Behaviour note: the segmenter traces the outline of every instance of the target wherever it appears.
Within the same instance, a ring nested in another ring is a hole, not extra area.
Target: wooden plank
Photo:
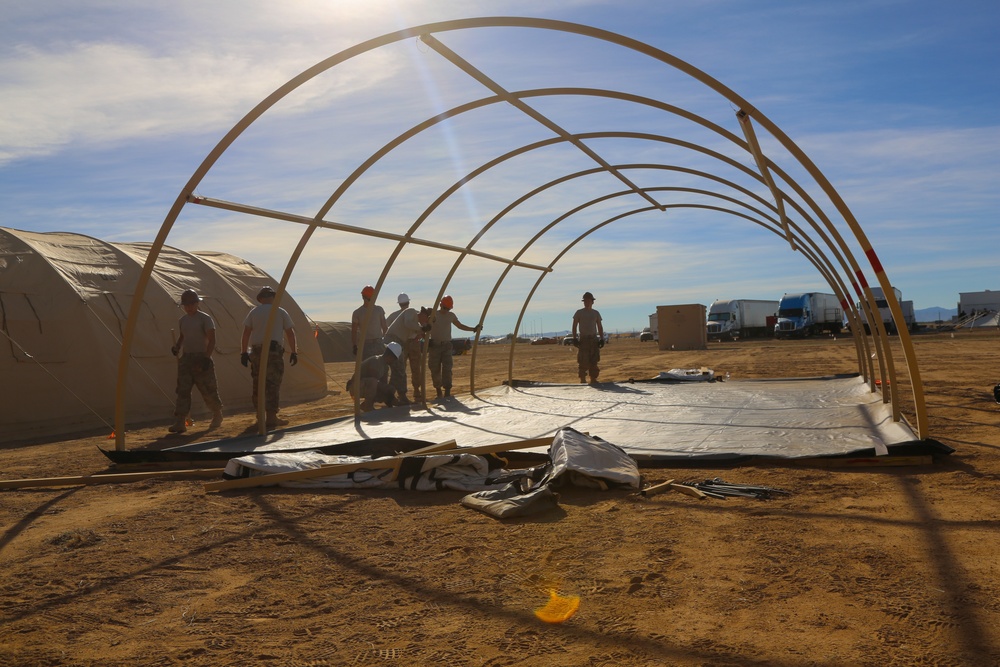
[[[400,456],[415,456],[457,448],[457,442],[454,438],[449,440],[444,441],[406,452],[399,453]]]
[[[650,497],[671,490],[670,486],[674,483],[675,479],[671,479],[665,482],[648,487],[640,491],[640,494],[645,497]]]
[[[217,491],[240,488],[247,488],[272,485],[283,481],[298,480],[329,476],[360,470],[381,470],[395,468],[398,475],[398,464],[403,458],[415,455],[411,452],[405,454],[352,464],[332,464],[310,469],[260,475],[208,483],[204,487],[206,491]],[[512,442],[436,451],[428,453],[434,455],[485,454],[547,446],[551,445],[553,438],[549,437],[532,439]]]
[[[703,500],[709,497],[699,489],[694,487],[680,484],[672,483],[669,489],[683,494]]]
[[[457,447],[457,441],[453,439],[434,444],[421,448],[400,454],[400,456],[418,456],[430,454]],[[397,480],[401,464],[401,458],[392,468],[389,474],[383,480],[387,482],[392,482]]]
[[[139,472],[131,473],[97,474],[82,476],[75,476],[13,480],[0,480],[0,489],[10,489],[36,487],[53,487],[91,485],[115,483],[125,483],[144,480],[157,477],[187,477],[216,476],[222,473],[223,468],[211,468],[207,469],[193,469]]]

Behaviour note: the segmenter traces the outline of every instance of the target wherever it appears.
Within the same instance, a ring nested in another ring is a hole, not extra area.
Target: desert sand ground
[[[619,666],[680,665],[1000,665],[1000,409],[990,393],[1000,378],[1000,331],[959,332],[914,336],[930,417],[930,436],[957,450],[930,465],[869,468],[769,465],[643,470],[648,483],[723,477],[726,481],[781,487],[793,495],[773,500],[701,500],[673,493],[646,498],[630,491],[564,491],[558,510],[528,518],[499,521],[459,505],[460,492],[340,491],[268,488],[206,493],[203,479],[161,478],[129,483],[0,491],[0,665],[516,665]],[[604,349],[603,380],[651,377],[661,370],[704,366],[740,378],[817,376],[858,370],[850,338],[712,343],[707,351],[665,352],[635,340],[617,340]],[[113,447],[105,434],[62,441],[0,445],[0,477],[18,479],[108,472],[111,467],[96,447]],[[572,347],[519,346],[514,371],[518,379],[575,382]],[[166,437],[166,423],[129,432],[127,447],[155,449],[239,434],[253,422],[251,414],[229,415],[221,430],[208,434],[198,423],[185,436]],[[318,402],[283,408],[293,425],[345,414],[348,402],[343,386],[351,364],[328,364],[331,395]],[[547,625],[534,616],[551,587],[582,599],[577,613],[562,624]],[[507,346],[483,346],[477,358],[477,386],[494,386],[506,379]],[[456,358],[456,393],[468,390],[468,355]]]

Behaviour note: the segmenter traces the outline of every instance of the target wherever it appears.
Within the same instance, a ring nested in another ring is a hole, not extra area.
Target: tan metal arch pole
[[[769,131],[800,163],[820,186],[848,225],[869,261],[885,296],[894,320],[899,323],[905,322],[900,306],[892,290],[892,286],[878,257],[863,231],[844,201],[819,169],[798,146],[765,116],[748,105],[740,105],[746,112]],[[928,435],[928,421],[922,383],[911,338],[906,326],[899,326],[897,333],[903,351],[910,377],[911,389],[913,393],[917,435],[919,439],[926,439]],[[863,273],[858,270],[858,278],[867,298],[873,302],[868,283]],[[874,318],[876,324],[880,323],[881,318]],[[885,338],[884,329],[878,333]]]
[[[641,169],[678,171],[711,180],[738,191],[750,198],[773,210],[773,206],[757,194],[737,184],[718,176],[697,170],[672,165],[650,164],[626,164],[615,166],[620,170]],[[563,183],[575,178],[599,172],[599,169],[589,169],[559,177],[521,196],[503,209],[485,226],[484,230],[489,228],[514,208],[535,195],[557,184]],[[603,201],[612,196],[622,196],[630,193],[622,192],[601,197],[576,207],[543,227],[533,238],[529,240],[515,257],[520,257],[536,240],[566,217],[594,203]],[[871,357],[868,351],[867,337],[859,336],[854,338],[858,359],[859,370],[870,383],[873,372]],[[796,210],[817,232],[831,250],[846,275],[850,276],[850,270],[836,245],[831,244],[823,231],[794,200],[788,201]],[[853,303],[841,297],[844,309],[852,324],[852,331],[856,331],[860,322]],[[474,347],[470,369],[470,386],[474,386],[474,369],[477,349]],[[808,235],[800,230],[799,237],[809,239]],[[749,175],[753,176],[753,171],[745,170]],[[874,383],[870,385],[874,392]],[[844,293],[848,292],[845,285]]]
[[[518,97],[527,97],[547,95],[589,95],[613,98],[653,107],[679,116],[701,125],[728,139],[743,150],[750,151],[751,147],[723,128],[701,117],[669,104],[649,98],[621,92],[598,89],[563,88],[552,88],[511,93]],[[494,96],[467,103],[441,113],[409,129],[375,153],[351,174],[341,185],[328,201],[325,208],[329,208],[359,176],[380,158],[409,138],[445,119],[486,105],[505,101],[498,96]],[[865,351],[859,350],[859,359],[865,359],[871,366],[870,355]],[[842,301],[845,313],[853,313],[853,307],[846,301]],[[829,246],[830,242],[819,228],[810,220],[810,224],[823,236]],[[761,162],[758,148],[753,156],[760,166]],[[767,184],[774,194],[775,188],[771,179]],[[862,338],[863,344],[867,349],[867,339]],[[367,318],[361,327],[366,328],[368,320]],[[476,355],[474,346],[473,357],[473,367]],[[835,253],[839,255],[835,247],[831,245]],[[594,173],[604,169],[594,169]],[[438,203],[446,197],[442,195]],[[753,175],[749,170],[745,170],[748,174]],[[863,298],[861,303],[868,303]],[[336,227],[332,224],[324,226]],[[229,207],[235,210],[235,205]],[[474,250],[469,254],[476,254]]]
[[[653,205],[662,209],[662,205],[643,193],[640,188],[623,175],[616,172],[606,160],[552,120],[525,103],[520,98],[504,88],[428,33],[421,35],[421,40],[458,68],[505,100],[509,104],[548,129],[571,143],[579,150],[599,164],[607,171],[620,180],[634,192],[645,198]]]
[[[593,137],[597,136],[604,137],[609,136],[637,138],[667,142],[704,153],[724,162],[760,181],[760,175],[733,159],[697,145],[663,136],[640,133],[612,132],[614,133],[587,133],[580,136]],[[507,154],[494,159],[462,178],[438,197],[421,216],[422,220],[442,202],[455,192],[458,188],[489,168],[507,159],[538,147],[551,144],[553,140],[546,140],[515,149]],[[870,355],[858,348],[859,366],[863,375],[871,377],[870,360]],[[805,216],[839,258],[840,254],[818,226],[809,217]],[[853,314],[854,310],[853,303],[846,299],[840,298],[845,312]],[[477,239],[498,220],[498,216],[485,226],[476,238]],[[603,172],[603,169],[599,168],[582,172],[587,174]],[[470,372],[474,373],[474,365],[476,354],[475,348]],[[869,365],[869,372],[865,374],[864,363]],[[803,210],[792,201],[798,211]],[[481,322],[485,317],[485,311],[480,317]],[[867,341],[860,343],[867,348]],[[562,179],[557,179],[553,183],[562,181]],[[447,279],[441,293],[447,285]],[[474,387],[474,380],[469,384]],[[461,261],[461,256],[455,261]],[[450,275],[454,273],[454,267]]]
[[[850,263],[853,273],[850,281],[869,322],[881,320],[875,299],[869,290],[862,290],[856,277],[863,281],[863,274],[853,254],[834,224],[807,192],[793,179],[783,172],[777,164],[768,161],[770,168],[792,187],[798,196],[806,201],[837,243],[844,251],[845,256]],[[878,359],[883,388],[889,386],[889,394],[883,393],[883,400],[889,400],[893,405],[893,419],[900,420],[898,393],[898,384],[895,379],[895,367],[887,334],[883,325],[871,328],[873,342]],[[863,333],[863,328],[859,321],[855,330],[860,338],[865,341],[867,348],[867,338]],[[873,372],[869,379],[872,392],[876,387]],[[782,192],[781,195],[794,205],[794,200]],[[827,238],[819,226],[815,226],[818,232]],[[827,240],[828,245],[834,247],[831,241]]]
[[[719,82],[714,79],[703,72],[686,64],[670,55],[642,44],[627,44],[618,40],[625,39],[618,35],[606,35],[598,36],[602,39],[608,38],[611,41],[633,48],[670,64],[697,79],[739,106],[742,114],[749,116],[747,109],[753,109],[750,105],[733,91],[730,90]],[[904,352],[906,354],[908,365],[911,369],[911,385],[913,382],[913,374],[915,370],[915,359],[912,354],[906,353],[907,346],[905,344],[909,339],[908,332],[905,333]],[[918,389],[914,397],[917,404],[918,432],[923,431],[920,427],[920,415],[922,411],[922,389]],[[463,68],[485,85],[490,85],[491,82],[471,71],[471,66]],[[894,295],[889,297],[890,305],[890,309],[896,319],[898,310],[901,314],[897,303],[895,309],[891,308],[895,300]],[[807,165],[803,162],[815,179],[818,174],[821,176],[815,166],[810,163]],[[828,182],[824,184],[825,179],[817,179],[829,196],[832,189]],[[801,163],[804,156],[795,146],[795,150],[791,150],[792,153]],[[870,296],[870,292],[867,289],[866,282],[862,273],[858,277],[866,288],[866,295]],[[898,419],[898,402],[893,400],[894,412],[894,418]],[[875,268],[878,275],[881,269],[881,265],[877,263],[877,257],[873,262],[873,268]],[[787,139],[784,135],[775,134],[772,130],[772,135],[777,137],[784,144]],[[845,219],[853,229],[857,224],[851,225],[850,215],[848,210]],[[464,65],[458,60],[456,55],[451,59],[460,67]],[[888,285],[888,279],[880,275],[880,282],[884,282]],[[846,210],[846,206],[838,206],[838,208],[843,214]],[[869,257],[870,261],[872,258],[869,252],[870,248],[865,248],[865,252],[870,255]],[[835,202],[839,201],[839,197],[830,197]],[[859,241],[865,246],[866,242],[859,237]],[[891,292],[891,288],[887,289],[883,286],[884,291]],[[433,42],[439,45],[440,43],[433,39]],[[795,145],[788,140],[792,147]],[[786,149],[790,145],[786,142]],[[766,126],[770,130],[773,128]],[[438,48],[439,52],[443,50]],[[425,37],[424,41],[428,41]],[[576,30],[569,30],[572,32]],[[917,378],[919,382],[919,375]]]
[[[789,222],[802,241],[813,247],[810,259],[842,301],[847,289],[830,261],[810,237],[793,222]],[[538,231],[516,256],[521,256],[537,239],[563,220],[590,206],[610,199],[630,195],[629,190],[604,195],[573,208],[555,219]],[[715,192],[690,188],[666,187],[653,187],[650,191],[686,191],[722,199],[746,208],[771,222],[780,229],[780,223],[759,210],[740,200]],[[762,205],[773,209],[772,205],[762,198],[736,184],[720,179],[716,179],[743,192],[756,200]],[[867,378],[871,370],[871,362],[859,354],[858,364],[860,373]],[[475,380],[474,367],[476,350],[474,348],[472,362],[470,366],[470,386],[475,392]],[[781,236],[785,235],[785,231],[776,231],[750,216],[741,216]],[[487,302],[486,310],[504,278],[505,273],[497,282]],[[847,313],[856,324],[856,314],[850,309]],[[510,374],[512,371],[513,359],[512,354],[508,364]],[[860,350],[858,338],[854,337],[855,348]],[[500,217],[511,207],[507,207],[497,216]],[[713,210],[729,211],[715,207],[707,207]],[[670,205],[671,208],[680,208],[684,205]],[[630,165],[620,165],[623,170]],[[841,259],[841,267],[847,268]],[[826,268],[821,267],[822,262],[826,264]]]
[[[571,23],[534,19],[506,18],[488,18],[436,23],[396,32],[364,43],[321,62],[286,84],[259,105],[233,129],[205,161],[189,182],[189,188],[182,192],[164,223],[147,259],[147,269],[153,264],[169,230],[176,218],[185,196],[194,191],[194,187],[226,147],[261,113],[292,89],[338,63],[365,51],[417,34],[478,27],[495,26],[521,27],[560,30],[592,37],[619,44],[658,59],[684,72],[712,88],[732,101],[739,100],[741,107],[746,106],[744,100],[704,73],[676,58],[642,43],[616,34]],[[123,445],[124,432],[122,403],[121,399],[127,378],[127,362],[139,306],[149,275],[148,269],[140,277],[127,324],[119,366],[119,389],[116,404],[116,430]],[[897,303],[893,317],[899,309]]]
[[[554,270],[555,265],[576,245],[591,234],[612,223],[629,216],[658,209],[654,207],[645,207],[616,215],[586,230],[566,246],[551,260],[549,267]],[[513,368],[514,348],[517,342],[517,335],[525,313],[529,304],[541,282],[548,274],[548,272],[539,275],[524,301],[516,323],[508,361],[508,385],[513,386]],[[782,238],[788,238],[779,225],[775,220],[776,230],[740,212],[718,207],[701,205],[681,204],[668,204],[666,208],[698,208],[731,214],[754,222]],[[832,288],[834,284],[831,276],[816,260],[808,250],[802,253],[828,281]]]

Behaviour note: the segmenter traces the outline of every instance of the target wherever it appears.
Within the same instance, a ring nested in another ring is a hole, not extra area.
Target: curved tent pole
[[[856,219],[837,191],[818,168],[795,143],[765,116],[749,105],[740,105],[745,112],[768,130],[799,162],[820,186],[854,234],[873,270],[885,296],[894,320],[901,323],[905,321],[899,304],[892,290],[892,286],[878,257]],[[911,338],[906,326],[896,328],[910,376],[910,382],[914,403],[917,437],[922,440],[928,438],[928,421],[922,383]],[[859,269],[858,279],[870,303],[875,304],[863,273]],[[872,323],[878,326],[880,336],[887,339],[879,316]],[[898,406],[894,404],[894,416]]]
[[[814,266],[839,296],[847,288],[837,278],[828,260],[812,240],[807,237],[800,237],[800,241],[806,241],[815,249],[815,253],[811,250],[800,245],[799,249]],[[551,260],[549,267],[554,270],[556,263],[579,242],[594,232],[622,218],[656,209],[652,207],[645,207],[614,216],[587,230],[575,239]],[[771,218],[771,222],[779,229],[773,229],[759,220],[737,211],[714,206],[695,204],[669,204],[666,208],[696,208],[725,213],[746,219],[783,238],[786,234],[780,228],[780,224]],[[542,274],[536,282],[522,306],[516,323],[508,361],[508,384],[513,383],[513,361],[518,332],[531,297],[546,274]],[[549,228],[572,213],[568,212],[546,227]],[[489,298],[491,301],[503,280],[499,280]],[[795,230],[801,232],[797,225],[791,223]],[[737,202],[746,207],[755,210],[741,202]],[[827,267],[822,266],[825,262]]]
[[[589,138],[611,136],[661,141],[688,148],[716,158],[742,171],[755,179],[760,180],[760,176],[745,166],[729,157],[691,143],[658,135],[652,135],[645,133],[614,132],[610,133],[590,133],[583,135]],[[418,221],[418,225],[443,201],[462,185],[492,166],[504,160],[533,149],[561,142],[560,138],[553,138],[518,148],[503,156],[497,158],[484,165],[456,183],[437,199],[424,213]],[[309,224],[315,220],[302,218],[276,212],[269,212],[228,203],[218,202],[201,198],[198,202],[232,210],[237,210],[260,215],[268,215],[274,218],[292,220]],[[323,221],[317,225],[337,229],[345,229],[374,236],[381,236],[403,240],[401,236],[374,232]],[[821,228],[817,226],[793,200],[788,201],[801,213],[820,234],[837,255],[835,246],[826,237]],[[438,247],[445,247],[444,245],[418,240],[411,236],[407,241],[411,243],[421,243]],[[455,247],[448,247],[461,254],[481,254],[471,249],[462,249]],[[803,193],[800,186],[790,179],[786,178],[808,201],[808,196]],[[579,172],[585,174],[601,173],[604,169],[597,168]],[[822,214],[814,202],[809,201],[814,210],[818,210]],[[757,198],[754,194],[737,187],[752,197]],[[709,178],[728,183],[722,179],[716,179],[711,175],[705,175]],[[870,355],[864,354],[859,359],[870,359]],[[694,170],[686,170],[682,168],[676,168],[682,171],[688,171],[694,173]],[[850,309],[844,312],[852,312]],[[863,372],[865,367],[861,366]]]
[[[756,194],[737,184],[717,176],[696,170],[668,165],[650,164],[630,164],[628,165],[617,165],[617,169],[659,169],[680,171],[715,181],[740,192],[766,206],[774,207]],[[511,210],[531,197],[556,184],[566,182],[574,178],[598,172],[597,168],[562,176],[538,187],[515,200],[498,213],[486,226],[490,227]],[[534,237],[528,241],[515,258],[522,256],[533,243],[551,228],[567,217],[591,205],[611,198],[631,194],[627,192],[620,192],[602,196],[574,208],[560,216],[538,231]],[[853,337],[858,356],[859,370],[867,380],[872,375],[871,358],[867,351],[867,339],[863,337]],[[836,245],[830,244],[823,231],[799,206],[797,202],[790,201],[791,205],[813,226],[831,249],[847,276],[850,272]],[[849,302],[845,311],[849,316],[853,325],[851,330],[857,330],[859,319],[853,305]],[[470,387],[475,388],[475,364],[477,348],[474,348],[470,368]],[[709,191],[702,191],[702,193],[725,198],[741,205],[746,203]],[[809,237],[800,231],[800,237],[809,241]],[[843,291],[837,294],[847,293],[845,285]],[[492,300],[492,293],[485,309]],[[498,290],[498,284],[494,289],[493,294]],[[846,300],[841,296],[841,302]]]
[[[424,212],[420,217],[421,222],[438,206],[461,186],[493,166],[522,153],[543,146],[550,145],[553,140],[547,140],[520,147],[506,154],[493,159],[460,179],[437,198]],[[730,158],[695,144],[657,135],[652,135],[636,133],[589,133],[581,136],[591,137],[596,136],[626,136],[635,138],[650,139],[667,142],[699,151],[723,161],[757,179],[762,180],[759,174]],[[503,214],[519,203],[523,202],[530,196],[546,188],[574,177],[574,175],[568,175],[554,180],[547,184],[518,199],[487,223],[467,247],[471,247]],[[871,377],[870,356],[860,346],[867,347],[867,341],[858,344],[856,339],[856,344],[859,363],[859,370],[867,377]],[[839,259],[840,254],[821,229],[793,200],[789,202],[810,222]],[[844,308],[844,312],[856,323],[857,318],[853,304],[842,296],[838,296]],[[451,277],[466,253],[461,253],[438,294],[438,300],[444,292]],[[723,179],[715,179],[735,187],[749,196],[759,199],[758,196]],[[594,174],[603,172],[604,168],[595,168],[576,173],[580,175]],[[470,372],[474,374],[476,351],[474,347]],[[480,322],[485,318],[487,308],[480,317]],[[474,378],[470,382],[470,386],[475,387]],[[703,173],[692,170],[686,170],[690,173]],[[866,363],[869,367],[866,374],[865,367]],[[523,251],[514,258],[522,256]],[[850,249],[845,249],[848,254]],[[733,137],[733,141],[739,142]]]
[[[433,37],[431,33],[479,27],[518,27],[557,30],[611,42],[644,54],[667,64],[699,81],[735,104],[748,115],[752,115],[796,157],[818,181],[848,222],[869,258],[884,289],[888,282],[874,253],[857,224],[831,186],[800,150],[765,117],[757,112],[738,95],[702,71],[677,58],[643,43],[614,33],[577,24],[551,20],[500,17],[439,22],[394,32],[359,44],[319,63],[291,80],[259,104],[232,129],[200,166],[176,200],[152,246],[132,303],[119,362],[119,388],[116,403],[116,432],[123,438],[123,414],[121,398],[127,377],[127,361],[136,323],[138,308],[149,277],[150,269],[183,204],[210,167],[244,129],[277,101],[306,81],[337,64],[362,53],[396,41],[417,35],[448,59],[451,52]],[[907,332],[901,336],[911,373],[918,420],[918,432],[922,434],[923,395],[910,350],[912,346]],[[902,321],[898,304],[888,287],[888,299],[894,318]],[[472,76],[478,76],[465,61],[451,60]],[[296,255],[286,268],[282,283],[282,289],[291,273]],[[302,248],[312,233],[308,230],[300,244]],[[518,107],[516,98],[511,97],[507,100]],[[858,276],[867,290],[863,274]],[[521,108],[530,115],[534,110]],[[488,80],[476,79],[489,85]]]
[[[658,209],[654,207],[645,207],[616,215],[586,230],[566,246],[550,262],[549,267],[553,269],[558,262],[574,247],[585,238],[604,227],[625,217]],[[523,318],[532,297],[542,281],[550,272],[540,274],[526,297],[516,322],[508,362],[508,385],[513,386],[513,367],[514,349]],[[786,238],[785,232],[773,229],[742,213],[718,207],[684,204],[667,205],[668,208],[702,208],[730,214],[747,219],[760,225],[781,237]],[[832,276],[826,269],[822,268],[810,251],[804,251],[804,255],[824,277],[833,288],[834,282]]]

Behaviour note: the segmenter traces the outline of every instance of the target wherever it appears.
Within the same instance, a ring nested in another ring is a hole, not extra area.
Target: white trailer
[[[883,291],[880,287],[871,287],[871,291],[878,309],[879,316],[888,334],[898,333],[898,328],[895,323]],[[904,318],[904,326],[911,331],[915,326],[915,317],[912,301],[902,301],[901,292],[898,288],[892,287],[893,293],[903,312]],[[871,329],[865,312],[860,302],[857,305],[861,321],[866,334],[871,334]]]
[[[778,308],[778,301],[739,299],[717,300],[710,306],[706,324],[708,339],[713,340],[747,338],[757,336],[769,336],[773,334]]]

